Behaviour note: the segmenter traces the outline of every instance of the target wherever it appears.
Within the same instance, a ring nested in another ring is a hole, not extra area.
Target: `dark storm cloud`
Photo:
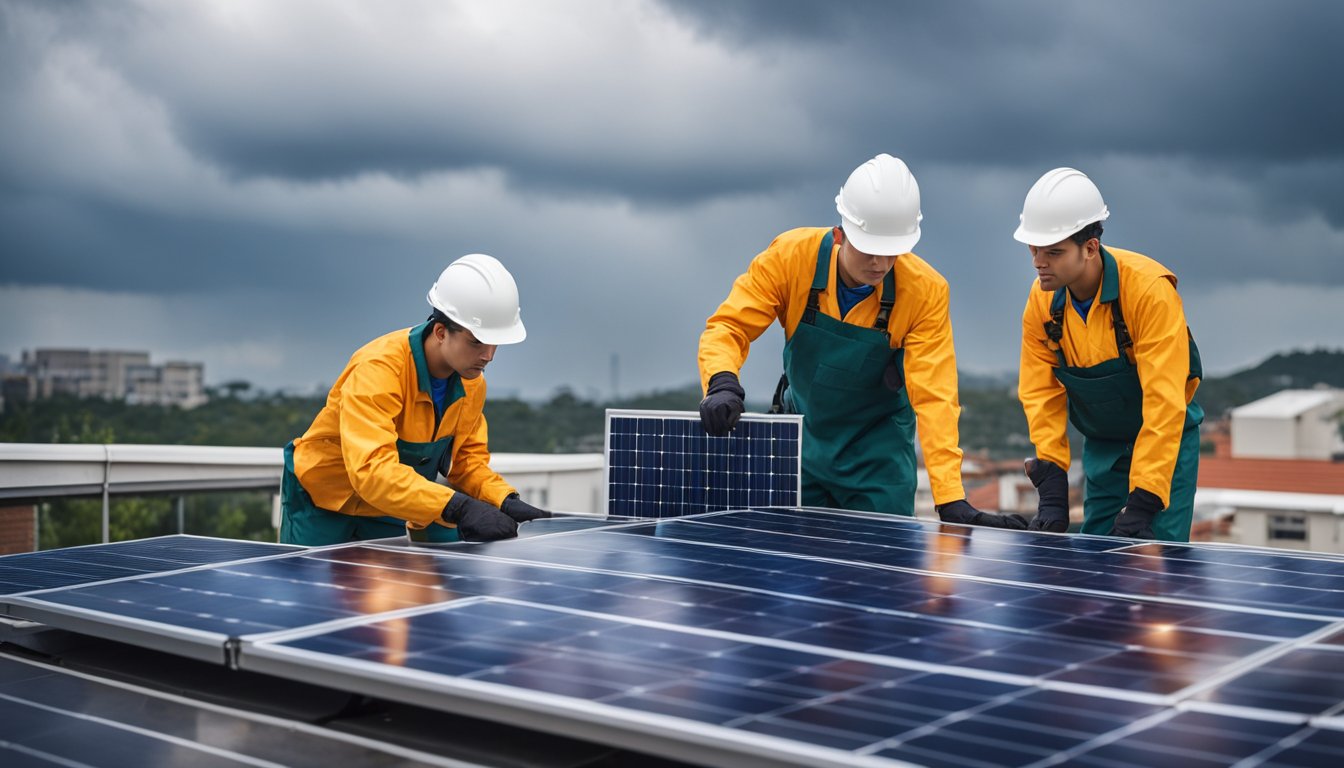
[[[907,159],[923,189],[924,238],[916,250],[949,278],[960,363],[976,371],[1016,366],[1016,323],[1032,275],[1024,252],[1011,238],[1025,190],[1050,167],[1074,164],[1097,180],[1113,212],[1107,240],[1154,255],[1178,273],[1197,335],[1231,317],[1266,317],[1255,338],[1267,354],[1304,338],[1291,312],[1245,311],[1255,301],[1328,303],[1344,293],[1344,102],[1336,94],[1344,4],[1329,2],[664,2],[588,0],[455,3],[413,0],[267,0],[75,2],[0,1],[0,355],[33,343],[76,343],[49,330],[69,303],[107,313],[97,344],[132,345],[142,325],[182,323],[151,338],[187,355],[199,339],[265,386],[331,380],[355,344],[420,318],[426,286],[451,257],[478,250],[501,256],[517,274],[530,329],[529,342],[502,355],[491,386],[543,394],[559,383],[606,388],[610,355],[619,354],[626,391],[693,380],[697,333],[750,257],[786,228],[834,222],[833,194],[853,167],[881,150]],[[758,341],[743,380],[766,395],[778,372],[779,332]],[[1317,343],[1340,337],[1324,323]]]
[[[362,266],[395,260],[384,242],[367,236],[325,234],[257,224],[241,228],[234,222],[189,215],[170,217],[136,208],[89,201],[46,201],[19,205],[0,205],[0,230],[6,231],[5,247],[12,254],[41,254],[41,258],[5,258],[3,282],[54,284],[97,290],[166,293],[180,290],[233,291],[252,286],[293,286],[297,290],[321,292],[343,283]],[[411,250],[410,244],[399,244],[401,251]],[[299,256],[312,253],[316,260]]]
[[[1015,2],[890,3],[873,1],[820,4],[802,2],[665,0],[665,4],[707,35],[747,49],[825,48],[835,67],[827,87],[837,109],[847,104],[891,121],[880,129],[900,131],[903,140],[927,157],[1001,164],[1102,151],[1215,158],[1224,161],[1264,160],[1287,161],[1339,157],[1344,126],[1344,99],[1334,98],[1330,73],[1344,72],[1344,50],[1337,42],[1344,25],[1344,5],[1323,0],[1290,0],[1280,3],[1138,1],[1119,3]],[[852,133],[881,139],[860,125]]]

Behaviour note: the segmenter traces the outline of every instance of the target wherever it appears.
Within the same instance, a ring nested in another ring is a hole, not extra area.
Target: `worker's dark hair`
[[[1093,238],[1100,239],[1103,232],[1102,222],[1098,221],[1085,225],[1082,229],[1070,236],[1070,239],[1076,244],[1081,246],[1089,240]]]
[[[436,308],[431,313],[427,319],[428,323],[425,333],[427,335],[433,332],[434,325],[439,324],[443,324],[449,333],[457,333],[465,330],[464,328],[449,318],[441,311]]]

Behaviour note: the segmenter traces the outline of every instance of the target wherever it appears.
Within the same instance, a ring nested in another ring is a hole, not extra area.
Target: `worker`
[[[854,170],[835,198],[840,226],[800,228],[781,233],[734,282],[729,296],[708,320],[699,342],[699,369],[705,396],[700,405],[701,422],[708,435],[727,436],[745,410],[744,393],[738,375],[753,342],[777,319],[785,332],[784,370],[772,410],[803,414],[802,504],[913,516],[917,474],[914,441],[917,427],[936,507],[942,521],[1025,528],[1025,519],[981,512],[967,502],[961,478],[962,453],[958,446],[958,385],[946,279],[911,251],[921,236],[919,185],[903,160],[882,153]]]
[[[1143,254],[1101,245],[1102,223],[1110,216],[1099,189],[1083,172],[1070,168],[1057,168],[1043,175],[1027,193],[1015,239],[1027,245],[1038,277],[1029,293],[1023,317],[1019,391],[1036,456],[1026,461],[1027,474],[1039,491],[1039,510],[1028,526],[1033,530],[1063,532],[1069,526],[1068,475],[1071,458],[1066,426],[1071,422],[1084,438],[1082,456],[1085,481],[1083,533],[1172,541],[1189,540],[1199,456],[1199,427],[1204,413],[1193,398],[1202,376],[1199,352],[1188,328],[1174,273]]]
[[[483,406],[486,392],[484,370],[494,357],[497,346],[520,342],[525,338],[516,283],[506,268],[492,256],[471,253],[449,264],[427,293],[432,312],[425,323],[378,337],[354,353],[307,432],[286,447],[283,480],[281,542],[311,546],[397,536],[437,542],[465,540],[489,541],[515,536],[519,523],[551,515],[528,504],[491,468]],[[435,481],[442,474],[448,486]]]

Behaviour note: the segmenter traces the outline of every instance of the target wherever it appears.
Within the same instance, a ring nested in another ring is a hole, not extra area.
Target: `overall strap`
[[[830,262],[834,239],[832,231],[828,230],[819,245],[813,283],[810,289],[808,301],[801,321],[808,324],[813,324],[819,308],[819,294],[828,286]]]
[[[894,272],[895,268],[894,264],[884,277],[880,308],[873,326],[876,330],[881,331],[890,342],[889,319],[895,301],[895,283]]]
[[[1062,349],[1061,342],[1063,337],[1064,315],[1068,300],[1067,288],[1061,288],[1056,291],[1053,297],[1051,305],[1051,319],[1044,324],[1045,332],[1048,340],[1047,345],[1057,356],[1060,367],[1068,367]]]
[[[1099,249],[1103,272],[1103,278],[1099,300],[1110,307],[1117,348],[1119,357],[1128,361],[1131,366],[1135,364],[1134,344],[1123,315],[1120,303],[1120,281],[1118,265],[1114,256],[1102,245]]]
[[[1122,313],[1119,298],[1107,303],[1111,309],[1117,348],[1120,354],[1132,365],[1136,364],[1133,341]]]

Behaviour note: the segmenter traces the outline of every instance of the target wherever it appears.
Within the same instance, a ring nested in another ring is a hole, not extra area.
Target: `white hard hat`
[[[429,291],[427,297],[429,304],[454,322],[470,331],[481,343],[493,345],[513,344],[524,340],[526,333],[520,314],[518,289],[512,276],[498,260],[485,254],[469,254],[454,261],[444,270]]]
[[[1107,219],[1109,212],[1096,185],[1083,173],[1072,168],[1062,167],[1047,172],[1028,191],[1020,218],[1020,225],[1014,234],[1016,240],[1032,246],[1046,246],[1060,242],[1079,231],[1089,224]]]
[[[869,255],[892,256],[911,251],[920,238],[920,197],[917,182],[904,162],[884,153],[868,161],[853,171],[836,198],[836,208],[842,219],[841,225],[845,235],[858,251]]]

